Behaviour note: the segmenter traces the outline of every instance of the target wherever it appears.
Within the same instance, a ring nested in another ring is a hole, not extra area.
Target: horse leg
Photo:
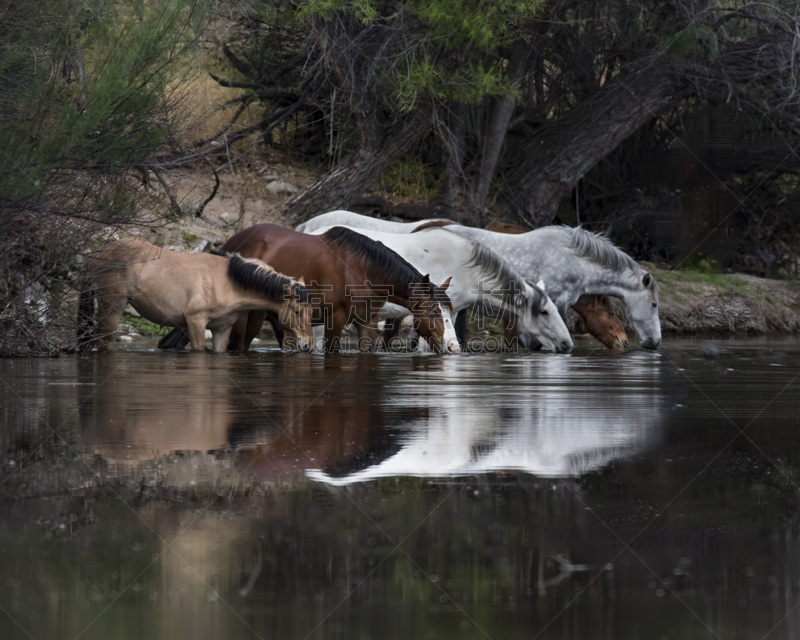
[[[205,351],[205,331],[208,318],[204,315],[196,314],[186,318],[187,327],[190,343],[190,347],[192,351]]]
[[[364,325],[360,324],[357,325],[358,339],[358,347],[361,352],[367,352],[374,351],[379,347],[379,343],[381,331],[378,329],[379,319],[378,313],[371,315],[369,323]]]
[[[254,339],[259,335],[267,314],[265,311],[252,311],[247,314],[246,326],[243,347],[241,350],[246,352]],[[278,326],[281,330],[281,343],[283,339],[283,330],[276,317],[273,327]]]
[[[166,335],[159,340],[157,347],[160,349],[183,349],[189,342],[189,338],[186,332],[180,327],[175,327]]]
[[[463,351],[467,346],[467,323],[468,325],[467,309],[463,309],[457,313],[454,325],[457,338]]]
[[[344,314],[334,314],[326,318],[324,336],[324,350],[327,352],[339,352],[341,347],[341,337],[346,321]]]
[[[507,311],[504,317],[504,348],[515,352],[520,342],[520,338],[519,333],[523,328],[517,316]]]
[[[239,314],[231,329],[229,336],[229,341],[227,346],[227,350],[236,351],[246,351],[245,341],[246,341],[247,328],[250,312],[244,312]]]
[[[232,328],[232,325],[222,330],[216,331],[212,333],[212,352],[217,353],[223,352],[227,349]]]
[[[98,327],[96,338],[98,342],[98,350],[106,351],[112,348],[116,332],[118,327],[124,310],[127,305],[128,299],[126,295],[107,290],[101,291],[98,296],[98,312],[99,316]]]

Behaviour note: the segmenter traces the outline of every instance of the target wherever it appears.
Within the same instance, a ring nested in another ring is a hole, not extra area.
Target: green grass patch
[[[123,323],[131,325],[135,330],[138,333],[143,336],[163,336],[168,334],[173,328],[159,325],[139,316],[133,316],[128,314],[124,314],[122,320]]]

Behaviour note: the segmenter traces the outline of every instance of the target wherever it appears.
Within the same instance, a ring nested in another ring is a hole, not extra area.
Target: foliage
[[[128,314],[123,314],[122,322],[129,325],[134,328],[137,333],[143,336],[162,336],[166,335],[170,332],[171,327],[159,325],[150,321],[145,318]]]
[[[179,128],[180,88],[177,61],[192,49],[205,15],[201,0],[126,3],[113,0],[45,0],[41,2],[5,4],[0,10],[0,138],[4,152],[0,154],[0,227],[8,250],[0,261],[1,334],[0,353],[24,351],[49,352],[70,344],[69,326],[60,323],[73,300],[81,253],[98,232],[108,234],[129,223],[157,224],[163,215],[159,189],[151,186],[152,158],[167,144],[173,144]]]

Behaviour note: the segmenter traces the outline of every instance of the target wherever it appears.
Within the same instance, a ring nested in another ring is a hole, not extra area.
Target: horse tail
[[[95,291],[91,286],[86,286],[81,288],[79,296],[77,323],[77,345],[79,350],[84,350],[88,348],[93,339],[95,325],[94,318],[94,313]]]

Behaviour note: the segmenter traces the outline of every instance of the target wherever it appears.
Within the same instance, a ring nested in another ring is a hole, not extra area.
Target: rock
[[[279,194],[284,194],[289,195],[297,193],[300,190],[295,186],[287,182],[280,180],[275,180],[268,183],[266,187],[269,192],[276,195]]]
[[[228,211],[224,211],[219,214],[219,219],[226,224],[234,224],[239,220],[239,216]]]

